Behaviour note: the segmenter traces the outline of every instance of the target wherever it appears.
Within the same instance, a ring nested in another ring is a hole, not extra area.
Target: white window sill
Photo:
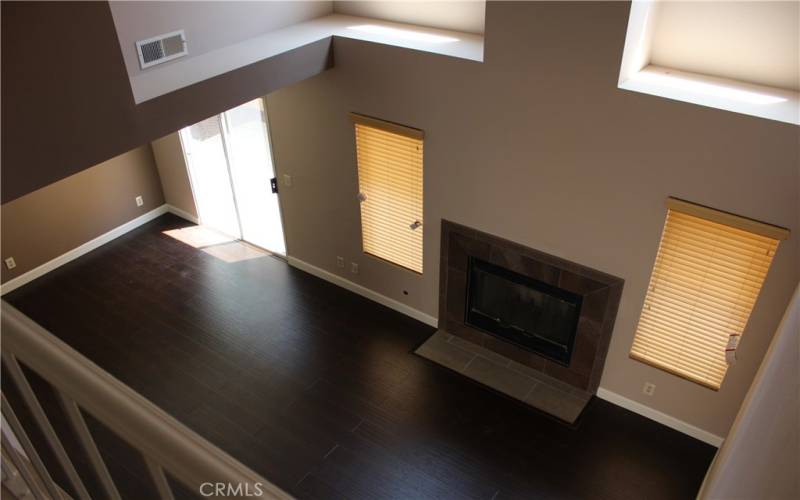
[[[207,53],[192,57],[190,48],[189,57],[146,70],[129,78],[134,98],[137,104],[199,82],[323,39],[334,36],[361,40],[481,62],[483,61],[483,35],[478,35],[388,22],[374,19],[335,14],[294,25]]]
[[[619,82],[619,88],[739,113],[793,124],[800,125],[800,93],[781,89],[744,83],[738,81],[685,72],[657,66],[649,65]]]

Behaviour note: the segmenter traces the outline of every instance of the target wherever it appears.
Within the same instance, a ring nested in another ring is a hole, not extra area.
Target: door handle
[[[278,186],[277,177],[274,177],[270,179],[270,183],[271,191],[274,195],[278,193]]]
[[[422,224],[420,221],[416,221],[409,225],[409,227],[411,230],[415,230],[422,226]]]

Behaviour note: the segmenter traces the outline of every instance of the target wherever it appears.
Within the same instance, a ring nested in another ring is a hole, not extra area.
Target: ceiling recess
[[[667,2],[651,0],[633,0],[631,8],[618,86],[623,89],[793,124],[800,125],[800,81],[798,77],[800,54],[800,8],[798,2],[743,2],[724,0],[709,2]]]

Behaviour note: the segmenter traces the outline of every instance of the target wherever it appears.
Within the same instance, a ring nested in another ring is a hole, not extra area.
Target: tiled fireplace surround
[[[598,387],[610,341],[623,286],[624,280],[596,270],[442,219],[439,310],[439,329],[454,335],[565,383],[585,393],[594,394]],[[465,324],[465,306],[467,291],[468,257],[474,257],[506,268],[526,276],[580,295],[583,299],[573,351],[569,366],[562,365]]]

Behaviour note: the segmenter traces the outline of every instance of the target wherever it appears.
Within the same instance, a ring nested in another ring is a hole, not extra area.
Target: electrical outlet
[[[291,187],[292,185],[292,179],[291,175],[287,174],[283,174],[282,179],[283,177],[283,183],[285,187]]]
[[[137,207],[139,207],[143,206],[143,197],[140,195],[135,198],[135,200]]]
[[[654,394],[656,387],[656,385],[650,382],[646,382],[643,387],[643,393],[648,396],[652,396]]]
[[[351,272],[354,274],[358,274],[358,263],[352,262],[351,263]]]
[[[343,257],[341,256],[337,256],[336,259],[337,267],[340,268],[344,268],[345,266],[345,261]]]
[[[13,269],[17,266],[13,257],[8,257],[10,258],[6,258],[5,261],[6,266],[9,270],[12,269]]]

